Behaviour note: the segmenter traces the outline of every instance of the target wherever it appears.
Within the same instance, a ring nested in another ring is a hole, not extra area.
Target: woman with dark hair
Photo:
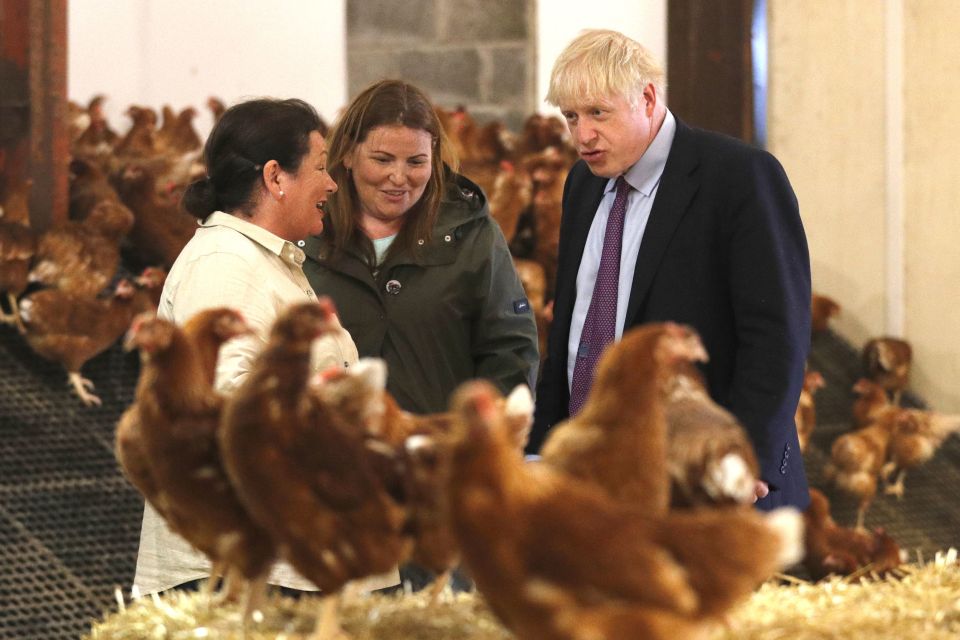
[[[314,289],[332,297],[362,356],[383,358],[389,367],[387,387],[402,408],[419,414],[446,411],[449,394],[464,380],[487,377],[505,392],[520,384],[534,385],[538,363],[536,323],[500,229],[491,217],[483,191],[443,162],[450,157],[447,140],[429,99],[417,88],[402,81],[388,80],[375,83],[356,97],[343,113],[330,135],[329,171],[342,188],[331,196],[329,221],[322,237],[309,238],[305,247],[308,259],[304,269]]]
[[[338,187],[327,170],[327,152],[318,114],[309,104],[299,100],[258,99],[237,104],[225,112],[212,131],[203,150],[207,176],[188,186],[181,205],[200,220],[199,228],[172,265],[161,296],[157,315],[181,325],[203,309],[225,306],[239,310],[256,334],[226,342],[219,354],[215,383],[217,390],[228,394],[239,386],[248,373],[253,360],[265,344],[270,327],[281,310],[292,304],[317,298],[301,268],[306,257],[295,241],[322,231],[326,203]],[[160,591],[209,575],[209,563],[169,530],[156,512],[146,505],[134,585],[143,593]],[[325,337],[313,354],[316,370],[332,365],[348,366],[357,360],[357,349],[349,334],[342,329]],[[285,564],[279,564],[271,577],[271,582],[298,589],[315,589]]]
[[[327,169],[327,150],[319,129],[322,121],[311,106],[300,100],[256,99],[228,108],[212,131],[204,149],[207,177],[190,184],[183,197],[183,208],[201,220],[200,227],[175,262],[165,282],[157,314],[180,325],[201,309],[222,306],[237,307],[259,335],[232,341],[221,350],[216,377],[217,389],[227,392],[236,388],[245,376],[253,358],[260,349],[278,312],[287,305],[316,297],[302,270],[304,252],[294,243],[306,235],[321,233],[327,200],[338,188]],[[356,361],[356,349],[346,332],[329,341],[325,361],[316,363],[318,367]]]

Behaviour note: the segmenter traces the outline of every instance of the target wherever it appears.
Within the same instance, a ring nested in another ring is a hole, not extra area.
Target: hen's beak
[[[687,360],[691,362],[709,362],[709,357],[703,344],[698,334],[691,327],[681,325],[676,327],[675,331],[670,332],[672,337],[670,349],[675,357]]]
[[[707,362],[710,360],[706,350],[699,337],[695,334],[692,334],[687,338],[685,346],[687,350],[691,361],[703,362]]]
[[[125,352],[129,352],[134,350],[137,348],[136,341],[136,327],[131,327],[126,333],[123,338],[122,347]]]

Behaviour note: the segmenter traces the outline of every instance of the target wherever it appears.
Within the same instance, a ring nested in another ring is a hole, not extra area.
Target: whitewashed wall
[[[906,336],[917,348],[913,387],[939,409],[960,412],[960,252],[960,166],[955,157],[960,138],[960,4],[954,0],[769,0],[769,146],[784,164],[798,194],[810,245],[815,289],[838,299],[845,309],[835,328],[858,347],[870,336],[888,333]],[[210,93],[231,102],[253,95],[299,96],[311,102],[331,121],[346,99],[345,0],[202,0],[71,0],[69,7],[69,95],[82,103],[95,93],[109,90],[108,114],[119,129],[127,126],[121,111],[130,103],[202,106]],[[588,6],[573,0],[538,0],[536,14],[538,108],[547,113],[555,111],[543,102],[553,61],[564,46],[584,28],[615,28],[637,39],[666,61],[666,0],[593,0]],[[203,108],[197,126],[205,134],[210,118]]]
[[[591,0],[585,3],[581,0],[539,0],[537,7],[537,82],[538,108],[543,113],[556,113],[556,109],[543,101],[548,89],[551,69],[556,58],[566,45],[584,29],[593,28],[615,29],[633,38],[647,47],[665,64],[667,60],[666,0]]]
[[[71,0],[68,9],[69,49],[69,97],[84,104],[93,94],[109,90],[107,116],[121,131],[128,123],[122,112],[132,102],[158,108],[167,101],[177,109],[190,104],[201,107],[210,94],[216,94],[229,103],[252,95],[300,96],[313,104],[331,121],[347,99],[346,65],[345,0],[276,0],[270,3],[244,0]],[[540,0],[537,5],[537,58],[536,63],[538,106],[543,112],[553,112],[544,102],[553,61],[566,44],[584,28],[615,28],[638,40],[666,62],[666,0],[593,0],[588,8],[573,0]],[[209,117],[203,108],[196,122],[202,134],[209,128]]]
[[[229,104],[242,98],[258,96],[299,97],[314,105],[329,122],[346,100],[345,0],[273,0],[269,3],[254,0],[71,0],[68,5],[68,96],[84,104],[94,93],[108,92],[107,115],[114,127],[123,132],[130,122],[122,113],[131,102],[158,108],[167,102],[177,110],[191,104],[200,111],[195,125],[203,137],[210,128],[210,114],[204,107],[207,97],[214,94]]]
[[[960,412],[960,163],[957,158],[960,136],[960,4],[954,0],[901,0],[903,4],[903,45],[904,229],[904,289],[906,334],[914,344],[917,367],[911,381],[930,401],[933,406],[945,411]]]
[[[947,0],[770,0],[770,88],[769,137],[771,150],[781,159],[797,191],[811,249],[814,288],[837,299],[845,308],[836,329],[857,346],[876,334],[905,336],[915,347],[911,386],[939,410],[960,413],[960,235],[960,164],[955,157],[960,140],[960,2]]]
[[[782,161],[798,197],[810,248],[814,290],[833,297],[843,305],[843,315],[833,324],[843,335],[859,343],[886,330],[886,229],[884,13],[876,0],[769,0],[768,147]]]

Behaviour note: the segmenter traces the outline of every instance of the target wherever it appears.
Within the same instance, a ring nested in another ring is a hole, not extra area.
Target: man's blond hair
[[[600,29],[584,31],[568,45],[558,57],[553,67],[546,101],[554,106],[580,104],[586,102],[620,95],[628,99],[635,108],[639,103],[644,87],[652,83],[656,90],[658,99],[663,99],[666,82],[663,68],[650,51],[641,44],[617,31]]]

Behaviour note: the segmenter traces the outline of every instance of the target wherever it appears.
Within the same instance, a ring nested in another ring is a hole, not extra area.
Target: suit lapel
[[[699,186],[699,182],[694,174],[699,162],[694,143],[693,132],[678,119],[676,132],[639,250],[626,316],[625,328],[635,324],[639,310],[645,300],[668,245]]]

